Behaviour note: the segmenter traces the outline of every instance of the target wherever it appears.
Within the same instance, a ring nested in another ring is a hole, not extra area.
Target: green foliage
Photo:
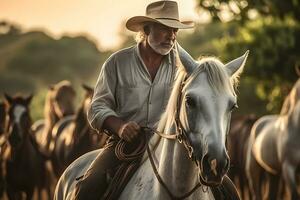
[[[277,17],[283,19],[286,17],[291,17],[300,22],[300,0],[198,0],[198,6],[200,12],[204,11],[208,12],[211,16],[213,21],[224,20],[222,14],[226,13],[227,15],[232,16],[230,20],[234,20],[243,22],[253,18],[253,13],[257,13],[258,16],[265,17],[270,16]]]
[[[300,47],[299,49],[300,38],[296,36],[300,35],[300,25],[289,19],[281,20],[277,18],[262,18],[253,21],[249,21],[239,28],[238,33],[235,37],[224,37],[218,46],[219,52],[226,59],[238,56],[247,49],[250,49],[250,54],[245,71],[246,76],[252,77],[256,82],[257,87],[256,92],[257,97],[262,100],[268,102],[266,106],[268,112],[276,113],[280,110],[283,99],[285,97],[293,83],[297,80],[298,76],[296,75],[294,67],[300,60]]]
[[[228,23],[214,22],[215,23],[197,25],[194,32],[180,35],[179,40],[183,47],[189,51],[195,58],[204,55],[213,55],[217,56],[224,61],[229,61],[243,54],[246,50],[250,49],[250,52],[244,72],[242,75],[239,91],[239,107],[238,112],[245,113],[255,113],[259,115],[267,113],[279,113],[284,98],[288,93],[298,77],[295,72],[294,66],[300,62],[300,24],[291,18],[286,18],[282,20],[278,18],[267,17],[245,22],[242,26],[238,21],[232,21]]]

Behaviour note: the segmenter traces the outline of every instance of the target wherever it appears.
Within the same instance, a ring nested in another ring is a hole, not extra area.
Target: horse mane
[[[75,134],[79,134],[80,133],[75,133],[75,131],[78,131],[82,130],[86,125],[88,123],[86,117],[86,113],[87,111],[85,110],[85,106],[84,102],[86,101],[83,101],[80,107],[77,112],[76,112],[74,121],[74,125],[76,128],[76,130],[74,128],[74,132]],[[81,137],[78,135],[76,135],[76,137]]]
[[[281,110],[280,115],[288,115],[294,108],[298,100],[299,102],[300,98],[300,78],[295,84],[292,89],[288,95],[285,99]]]
[[[186,80],[187,73],[181,62],[178,62],[175,80],[167,106],[165,111],[162,115],[157,128],[160,132],[170,133],[175,117],[174,113],[176,113],[177,105],[177,99],[179,95],[182,82],[185,82],[185,86],[182,88],[183,92],[200,72],[206,72],[209,83],[216,92],[226,91],[236,96],[235,89],[238,82],[238,76],[234,76],[230,77],[226,71],[225,66],[220,60],[215,57],[206,57],[198,61],[198,66]],[[185,108],[182,114],[185,115]]]

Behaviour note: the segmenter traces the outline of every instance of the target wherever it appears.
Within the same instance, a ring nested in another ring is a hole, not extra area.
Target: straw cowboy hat
[[[126,25],[127,29],[131,31],[136,32],[143,30],[143,26],[144,26],[146,22],[154,22],[162,24],[169,27],[181,29],[185,29],[192,28],[193,26],[193,22],[191,21],[180,21],[179,18],[178,5],[176,1],[170,1],[165,0],[161,1],[157,1],[149,4],[146,9],[146,16],[136,16],[131,18],[127,20]]]

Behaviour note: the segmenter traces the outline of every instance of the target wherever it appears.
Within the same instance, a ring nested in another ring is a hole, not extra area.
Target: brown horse
[[[39,200],[41,197],[42,188],[47,188],[47,175],[46,171],[45,160],[38,150],[38,147],[34,137],[31,133],[31,127],[32,123],[29,110],[29,105],[33,96],[25,98],[20,96],[12,97],[5,95],[8,107],[8,114],[7,133],[5,133],[8,138],[10,153],[9,157],[5,160],[6,174],[5,178],[6,182],[6,190],[9,199],[22,199],[22,193],[25,193],[27,199],[32,199],[35,189],[38,189]],[[50,192],[48,187],[48,199],[50,199]]]
[[[259,180],[261,178],[263,173],[268,173],[269,182],[269,195],[268,199],[276,199],[279,184],[280,176],[282,176],[292,199],[300,199],[300,197],[297,191],[297,183],[296,176],[298,171],[299,174],[300,160],[300,100],[300,77],[286,98],[281,113],[278,115],[265,116],[259,119],[254,125],[251,131],[251,136],[248,151],[247,164],[246,166],[249,180],[254,199],[261,199],[261,194]]]
[[[252,127],[257,118],[254,114],[250,115],[243,115],[245,116],[237,115],[233,115],[231,122],[230,130],[227,139],[227,146],[228,152],[230,159],[231,167],[228,174],[230,178],[234,181],[235,185],[239,188],[241,196],[243,199],[249,196],[247,192],[248,187],[248,183],[245,169],[246,161],[246,156],[248,141]]]
[[[5,187],[5,181],[4,177],[5,173],[4,168],[5,168],[4,163],[4,155],[6,150],[7,144],[7,140],[5,134],[4,135],[6,124],[6,105],[4,102],[0,102],[0,199],[2,199],[4,193]]]
[[[32,127],[32,129],[35,134],[36,139],[42,152],[50,157],[51,149],[50,145],[52,138],[51,136],[52,130],[56,122],[63,118],[67,116],[73,115],[75,112],[74,104],[75,96],[75,91],[69,81],[62,81],[51,87],[50,86],[47,94],[45,102],[44,113],[44,120],[40,120],[35,123]]]
[[[91,128],[87,120],[87,111],[90,104],[93,93],[93,89],[85,85],[82,85],[86,93],[82,103],[75,116],[76,117],[65,118],[61,120],[57,123],[53,129],[53,137],[57,138],[55,142],[52,157],[53,170],[57,177],[61,177],[60,176],[67,166],[77,158],[87,152],[101,147],[106,143],[107,135],[103,133],[99,135],[96,131]]]
[[[2,135],[4,133],[6,121],[6,107],[4,102],[0,102],[0,135]]]

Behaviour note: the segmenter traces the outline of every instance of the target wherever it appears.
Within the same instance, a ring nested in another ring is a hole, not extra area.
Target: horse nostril
[[[217,176],[217,161],[218,160],[214,159],[210,161],[210,165],[211,171],[215,174],[213,175]]]

